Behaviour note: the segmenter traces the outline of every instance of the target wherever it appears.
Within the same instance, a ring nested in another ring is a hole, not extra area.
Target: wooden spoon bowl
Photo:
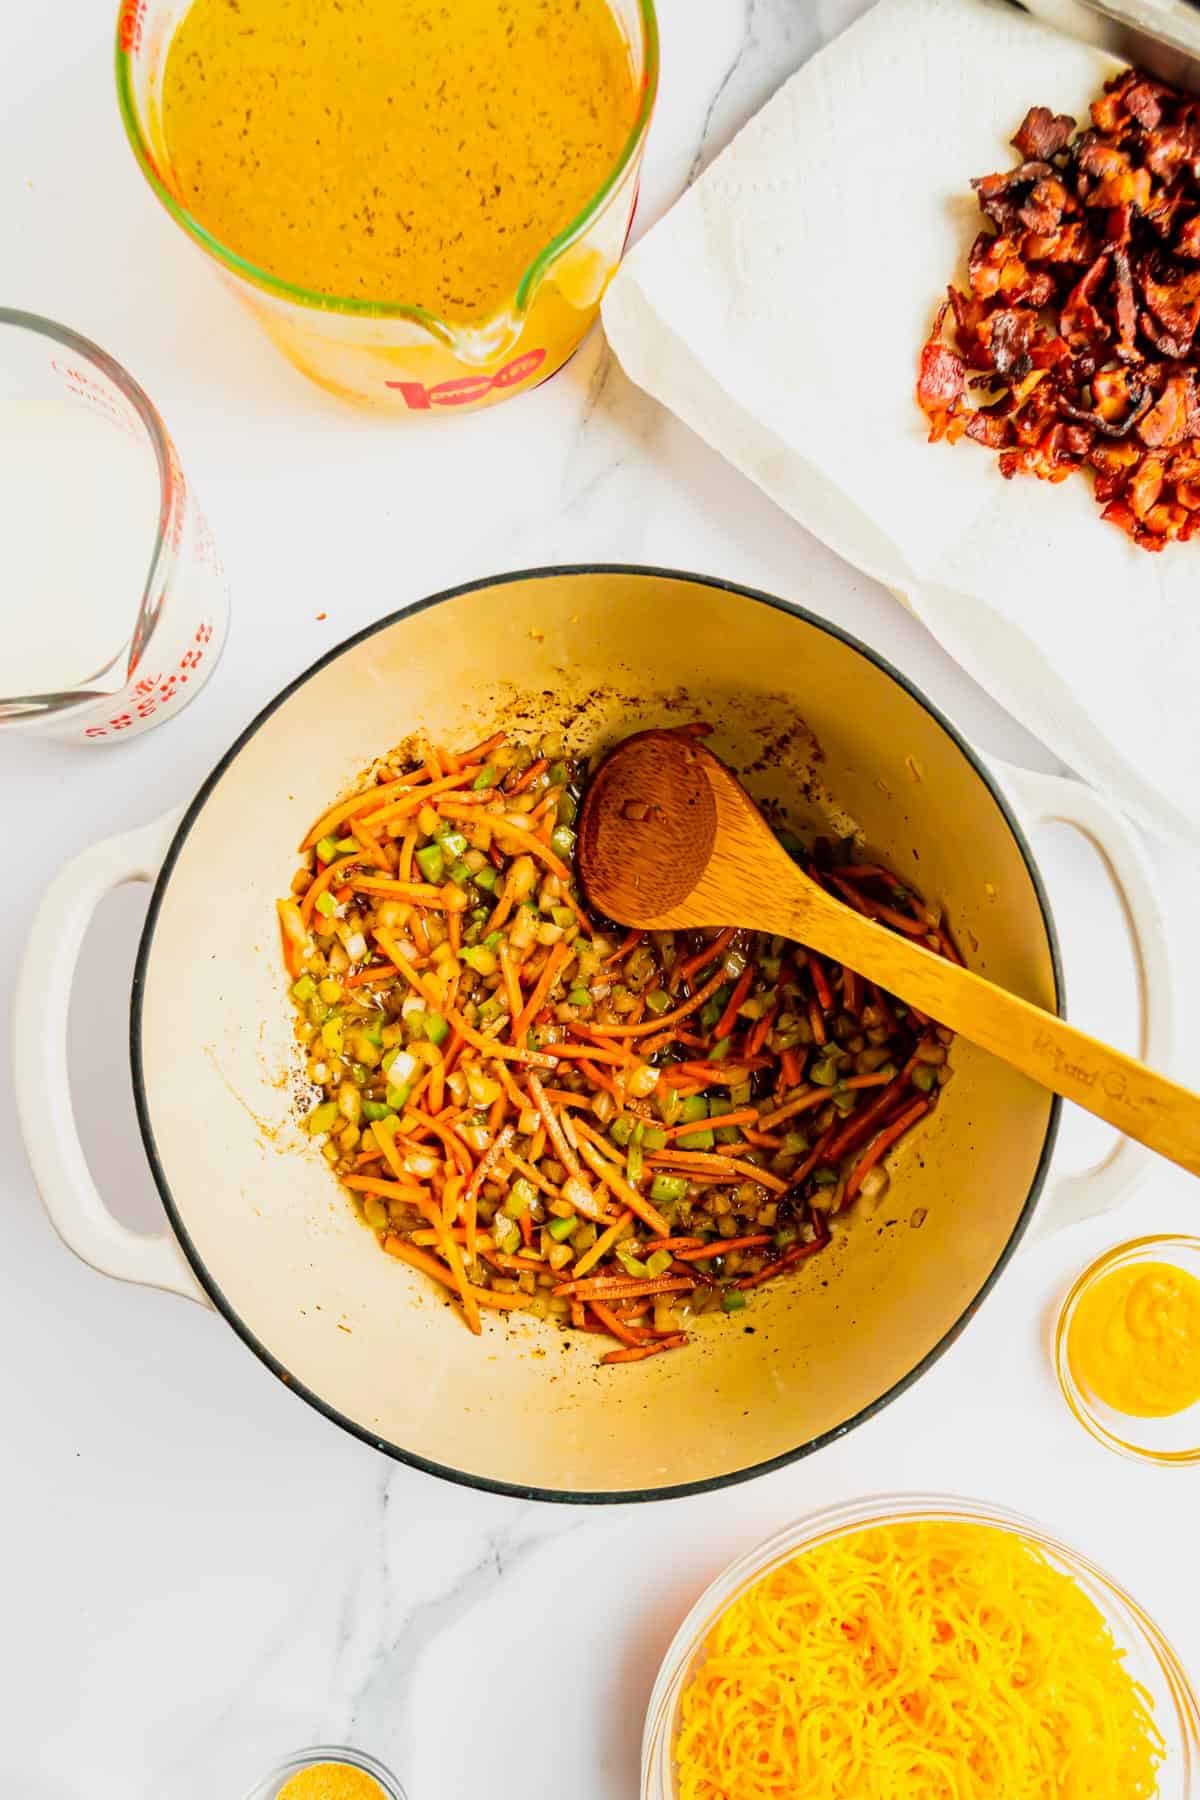
[[[648,730],[625,739],[602,763],[588,786],[579,817],[577,850],[580,875],[590,902],[617,922],[634,928],[673,929],[736,925],[796,940],[851,969],[1195,1174],[1200,1174],[1200,1096],[909,937],[901,936],[830,895],[795,864],[733,774],[688,730]]]

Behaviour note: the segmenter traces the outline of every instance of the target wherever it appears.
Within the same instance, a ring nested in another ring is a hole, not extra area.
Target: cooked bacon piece
[[[1067,115],[1054,115],[1048,108],[1037,106],[1031,108],[1011,141],[1024,160],[1046,160],[1066,147],[1075,129],[1076,119]]]
[[[1113,78],[1092,105],[1086,129],[1043,106],[1031,107],[1012,141],[1021,159],[1016,166],[972,181],[986,224],[971,248],[966,288],[951,287],[921,356],[916,398],[930,419],[930,439],[969,437],[997,454],[1000,474],[1061,481],[1079,468],[1089,471],[1102,515],[1149,551],[1200,533],[1200,101],[1132,68]]]

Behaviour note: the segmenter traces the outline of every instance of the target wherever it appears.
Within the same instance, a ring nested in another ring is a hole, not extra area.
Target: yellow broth
[[[585,208],[611,174],[636,119],[638,100],[627,45],[606,0],[241,0],[194,0],[170,46],[163,79],[162,122],[171,182],[191,214],[220,244],[269,274],[322,295],[415,304],[456,322],[480,321],[510,301],[534,257]]]

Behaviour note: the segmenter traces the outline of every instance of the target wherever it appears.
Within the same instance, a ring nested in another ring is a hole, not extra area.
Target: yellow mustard
[[[1070,1324],[1067,1347],[1070,1366],[1076,1382],[1104,1404],[1125,1415],[1143,1418],[1172,1416],[1200,1400],[1200,1280],[1171,1263],[1129,1264],[1108,1272],[1081,1298]]]
[[[383,1791],[376,1780],[364,1771],[346,1764],[328,1762],[313,1765],[292,1775],[279,1790],[276,1800],[386,1800]]]

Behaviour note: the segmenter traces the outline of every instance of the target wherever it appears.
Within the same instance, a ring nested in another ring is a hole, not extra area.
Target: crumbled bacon
[[[1033,106],[1012,139],[1020,165],[972,181],[986,225],[971,248],[966,289],[951,286],[921,356],[916,398],[930,420],[930,439],[968,437],[997,453],[1001,474],[1061,481],[1080,468],[1090,471],[1101,514],[1149,551],[1200,532],[1200,101],[1132,68],[1110,81],[1079,132],[1073,118]]]

